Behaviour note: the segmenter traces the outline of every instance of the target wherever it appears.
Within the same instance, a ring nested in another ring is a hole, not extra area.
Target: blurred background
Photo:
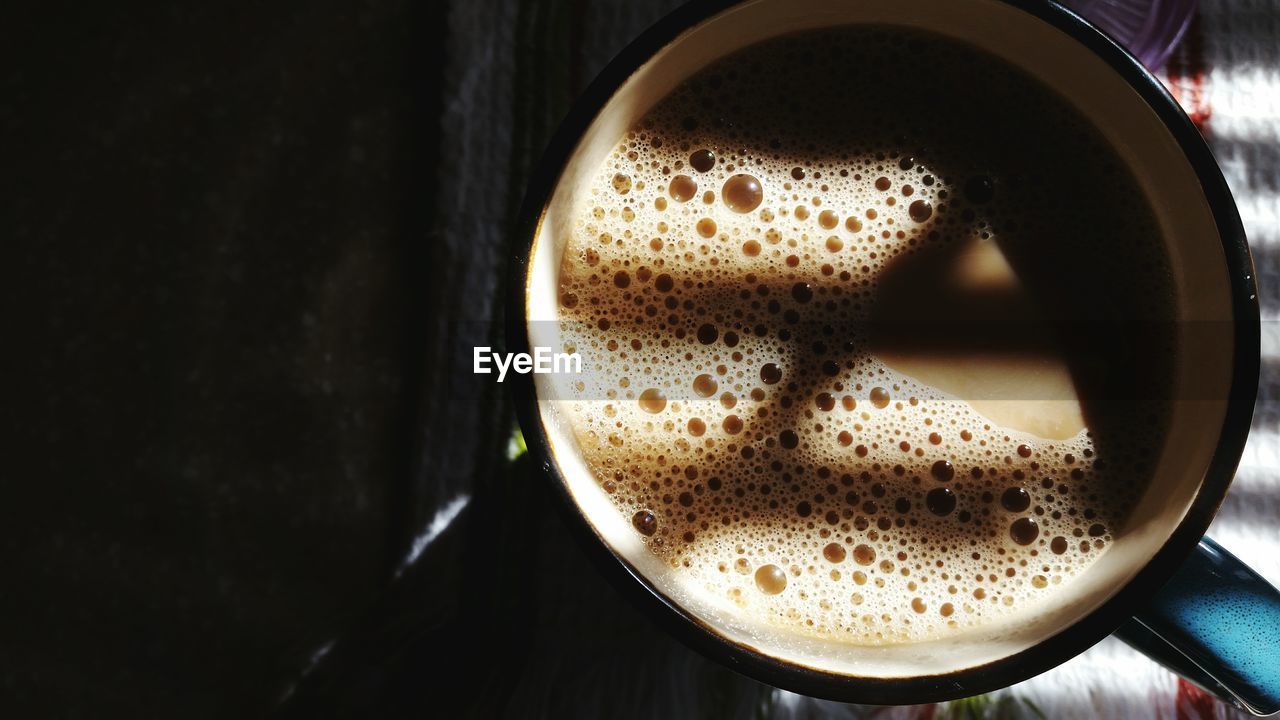
[[[1113,639],[1041,677],[989,696],[940,706],[882,709],[825,703],[754,683],[683,648],[603,582],[562,528],[540,476],[522,461],[508,399],[490,377],[471,374],[471,347],[490,344],[502,321],[499,297],[512,218],[532,164],[572,100],[614,54],[677,3],[666,0],[367,0],[258,3],[4,3],[0,8],[0,216],[4,244],[7,389],[0,603],[0,713],[7,717],[477,716],[642,718],[1231,717],[1236,713]],[[1262,387],[1242,470],[1211,534],[1274,583],[1280,578],[1280,346],[1280,233],[1280,0],[1204,0],[1171,52],[1147,58],[1211,142],[1237,198],[1255,254],[1264,318]]]

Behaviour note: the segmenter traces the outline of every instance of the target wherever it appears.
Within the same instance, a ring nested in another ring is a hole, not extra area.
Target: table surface
[[[0,46],[15,57],[0,66],[3,225],[17,258],[13,298],[19,380],[10,400],[10,500],[4,503],[6,591],[0,592],[0,711],[10,716],[319,714],[436,715],[444,708],[518,717],[942,717],[967,711],[958,706],[875,709],[824,703],[757,684],[694,654],[661,632],[601,580],[566,534],[531,469],[506,460],[512,418],[499,387],[470,373],[470,346],[489,343],[501,314],[495,305],[512,215],[527,172],[571,100],[620,48],[677,3],[612,0],[369,0],[313,3],[226,3],[129,10],[91,4],[68,13],[9,5],[0,10]],[[1255,255],[1263,313],[1263,374],[1250,445],[1212,535],[1274,582],[1280,581],[1280,337],[1273,324],[1280,305],[1280,0],[1209,0],[1163,76],[1210,141],[1239,202]],[[991,717],[1225,717],[1233,715],[1117,641],[1109,640],[1061,667],[972,706]]]

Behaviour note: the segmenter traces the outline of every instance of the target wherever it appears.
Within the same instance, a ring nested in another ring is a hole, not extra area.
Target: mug
[[[567,116],[534,173],[521,213],[509,284],[507,350],[516,354],[556,343],[547,330],[556,318],[557,279],[578,178],[593,171],[627,129],[683,80],[714,61],[751,44],[798,31],[843,25],[876,24],[923,30],[965,42],[1014,65],[1062,95],[1090,119],[1131,169],[1161,225],[1176,290],[1176,317],[1184,332],[1179,345],[1169,432],[1150,486],[1108,551],[1035,619],[942,639],[872,647],[817,640],[791,648],[767,647],[756,630],[655,582],[654,562],[581,461],[572,432],[559,417],[547,375],[529,374],[510,377],[526,443],[563,502],[567,518],[605,574],[687,644],[755,679],[799,693],[843,701],[885,705],[945,701],[997,689],[1047,671],[1117,631],[1128,642],[1234,705],[1262,715],[1280,710],[1280,593],[1203,535],[1229,487],[1249,430],[1259,371],[1259,314],[1251,259],[1237,209],[1217,165],[1198,131],[1163,87],[1139,62],[1087,22],[1054,3],[1025,0],[696,0],[666,17],[635,40],[595,79]]]

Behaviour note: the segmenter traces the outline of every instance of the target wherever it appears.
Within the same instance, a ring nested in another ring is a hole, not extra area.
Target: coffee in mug
[[[803,32],[761,42],[707,65],[655,104],[594,169],[582,172],[558,278],[559,350],[580,353],[585,374],[564,381],[557,398],[582,460],[650,555],[651,582],[771,633],[771,642],[801,644],[817,639],[872,646],[939,640],[1049,607],[1104,554],[1152,479],[1155,458],[1165,441],[1175,351],[1174,290],[1161,232],[1141,188],[1111,146],[1067,100],[1011,65],[966,44],[906,28],[856,26]]]
[[[1256,289],[1238,213],[1202,139],[1158,83],[1104,37],[1058,6],[1014,0],[709,0],[685,5],[639,37],[602,72],[565,120],[530,182],[514,248],[507,342],[513,352],[579,353],[582,373],[519,375],[512,387],[525,437],[584,546],[622,591],[688,644],[760,680],[801,693],[878,705],[945,700],[1008,685],[1062,663],[1132,619],[1124,636],[1180,672],[1258,709],[1276,706],[1256,657],[1219,638],[1240,607],[1224,600],[1222,579],[1254,576],[1202,536],[1225,492],[1248,431],[1258,360]],[[1268,627],[1268,604],[1249,601],[1253,626]],[[1190,606],[1220,608],[1189,618]]]

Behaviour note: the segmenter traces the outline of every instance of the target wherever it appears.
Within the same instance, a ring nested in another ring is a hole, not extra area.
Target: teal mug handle
[[[1228,703],[1259,716],[1280,712],[1280,591],[1212,540],[1205,537],[1172,578],[1138,614],[1116,632],[1122,640]]]

